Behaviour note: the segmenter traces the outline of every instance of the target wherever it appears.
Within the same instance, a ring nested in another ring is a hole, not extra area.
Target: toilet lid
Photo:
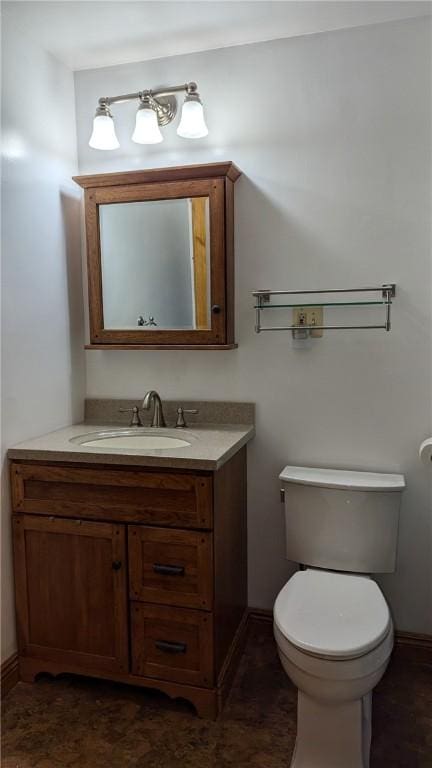
[[[274,608],[274,621],[281,633],[294,645],[312,654],[325,657],[344,658],[353,658],[364,654],[376,647],[389,631],[391,622],[388,606],[376,582],[366,576],[352,575],[313,569],[296,572],[283,588],[277,597]]]
[[[304,467],[292,466],[286,466],[279,476],[280,480],[291,483],[329,488],[365,491],[402,491],[405,487],[405,477],[399,474],[377,473],[361,471]]]

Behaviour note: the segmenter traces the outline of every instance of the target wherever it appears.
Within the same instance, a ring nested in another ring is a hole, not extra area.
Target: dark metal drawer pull
[[[170,653],[185,653],[187,649],[187,643],[178,643],[160,640],[155,641],[156,646],[159,650]]]
[[[153,565],[153,572],[165,575],[178,576],[184,575],[184,568],[185,567],[181,566],[158,564],[157,563]]]

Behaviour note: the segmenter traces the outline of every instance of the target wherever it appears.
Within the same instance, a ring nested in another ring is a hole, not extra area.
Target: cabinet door
[[[123,525],[27,515],[14,515],[15,580],[19,647],[21,655],[62,664],[69,667],[91,671],[122,672],[128,670],[128,645],[125,529]]]

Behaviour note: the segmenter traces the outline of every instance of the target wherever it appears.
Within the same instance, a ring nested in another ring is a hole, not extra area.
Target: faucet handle
[[[130,426],[136,426],[143,427],[142,422],[139,413],[140,409],[136,406],[131,407],[133,408],[120,408],[118,412],[125,413],[132,413],[131,421],[130,422]]]
[[[175,427],[178,428],[183,428],[188,427],[184,418],[184,414],[198,414],[200,410],[196,409],[185,409],[181,406],[177,408],[177,419]]]

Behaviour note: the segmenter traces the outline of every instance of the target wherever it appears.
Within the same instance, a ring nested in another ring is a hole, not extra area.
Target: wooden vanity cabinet
[[[40,672],[85,674],[160,689],[169,695],[190,700],[201,715],[216,716],[227,692],[243,645],[246,616],[246,456],[244,447],[217,472],[13,461],[11,465],[17,623],[21,680],[32,681]]]

